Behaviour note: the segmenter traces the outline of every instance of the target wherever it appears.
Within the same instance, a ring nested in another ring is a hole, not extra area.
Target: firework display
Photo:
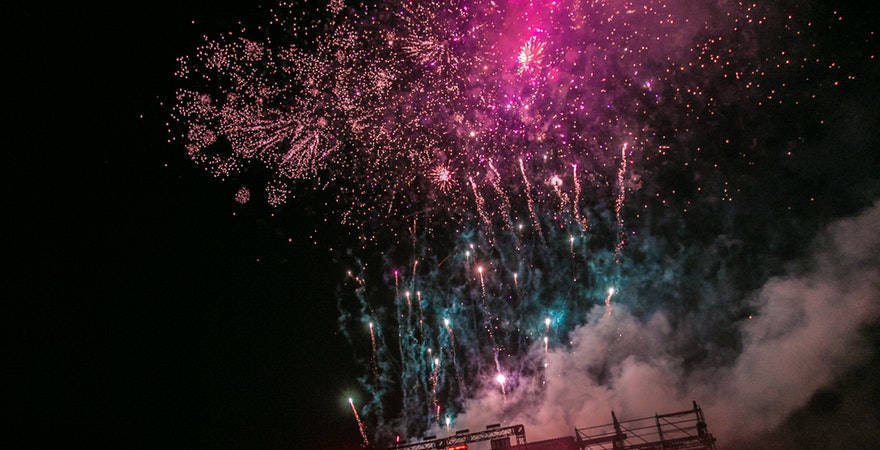
[[[827,138],[826,121],[835,91],[860,80],[852,60],[876,62],[872,53],[853,52],[836,59],[820,38],[847,26],[842,16],[790,2],[711,2],[640,0],[477,1],[447,0],[358,3],[333,0],[328,5],[298,2],[278,4],[253,31],[208,38],[193,54],[181,58],[175,117],[183,127],[180,137],[193,161],[221,178],[243,184],[234,199],[295,207],[294,192],[306,188],[332,195],[337,206],[327,214],[354,231],[358,241],[339,292],[339,324],[363,366],[361,416],[350,399],[365,445],[450,431],[456,424],[522,420],[565,431],[611,404],[635,410],[637,397],[648,404],[698,398],[708,411],[739,425],[737,417],[711,391],[740,396],[755,327],[775,328],[774,297],[753,294],[783,272],[786,258],[806,257],[805,243],[828,219],[816,206],[830,200],[827,191],[789,188]],[[763,418],[771,427],[823,381],[820,377]],[[877,319],[877,308],[871,293],[858,304],[862,324]],[[855,43],[877,42],[873,34],[851,31]],[[858,253],[862,265],[876,269],[876,255]],[[651,393],[638,373],[651,373],[657,385]],[[851,172],[854,185],[877,175]],[[810,351],[834,357],[834,352],[820,345]]]

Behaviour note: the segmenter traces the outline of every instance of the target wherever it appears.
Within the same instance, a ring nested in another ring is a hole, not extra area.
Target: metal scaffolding
[[[576,439],[579,450],[673,450],[686,449],[715,450],[715,439],[708,431],[704,416],[698,405],[694,401],[693,409],[624,421],[619,421],[612,410],[612,423],[588,428],[576,429]]]
[[[428,440],[416,443],[397,445],[388,450],[427,450],[448,449],[457,446],[475,442],[503,439],[513,436],[516,438],[516,445],[520,446],[526,444],[525,430],[522,424],[507,427],[491,426],[484,431],[472,432],[465,430],[458,431],[455,435],[444,438]]]
[[[715,437],[709,433],[703,413],[697,403],[693,401],[693,409],[622,421],[619,421],[615,413],[611,412],[612,423],[586,428],[575,429],[575,437],[568,436],[532,443],[526,443],[525,429],[523,425],[502,427],[498,424],[490,425],[483,431],[458,430],[454,435],[437,439],[432,436],[421,442],[396,445],[385,450],[467,450],[467,444],[484,441],[491,441],[491,450],[716,450]],[[510,436],[515,437],[516,443],[511,445]]]

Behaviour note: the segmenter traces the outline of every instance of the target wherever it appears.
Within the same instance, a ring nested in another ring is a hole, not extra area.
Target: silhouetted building
[[[388,450],[467,450],[470,444],[489,441],[491,450],[690,450],[715,450],[715,438],[709,433],[701,408],[694,401],[693,409],[622,421],[618,420],[615,413],[611,412],[612,423],[584,428],[575,428],[575,436],[567,436],[535,442],[527,442],[523,425],[503,427],[498,424],[489,425],[482,431],[459,430],[450,436],[438,439],[432,437],[421,442],[397,445]],[[517,441],[512,445],[511,437]]]

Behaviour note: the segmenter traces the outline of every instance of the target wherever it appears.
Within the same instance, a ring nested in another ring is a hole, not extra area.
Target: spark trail
[[[348,398],[349,402],[351,406],[353,413],[358,425],[359,429],[361,435],[363,440],[363,444],[365,448],[369,448],[370,445],[366,429],[355,406],[352,398]]]
[[[573,213],[577,221],[581,227],[581,233],[587,233],[589,230],[589,223],[580,210],[580,206],[581,201],[580,197],[581,193],[581,183],[578,176],[577,165],[576,163],[572,165],[572,176],[574,188]]]
[[[378,353],[376,339],[373,327],[373,322],[370,322],[369,325],[372,353],[371,360],[372,370],[375,382],[378,387],[379,384]]]
[[[535,210],[534,200],[532,196],[532,187],[525,170],[523,159],[519,158],[519,168],[523,180],[529,215],[532,220],[533,226],[542,242],[544,239],[543,234],[541,230],[541,226],[536,213]]]
[[[624,143],[621,149],[620,166],[617,176],[617,185],[618,193],[615,202],[615,215],[618,235],[614,253],[614,258],[618,265],[622,263],[620,260],[622,251],[625,244],[625,226],[622,211],[625,199],[626,192],[624,178],[626,174],[627,162],[627,153],[628,143]]]
[[[611,297],[615,294],[615,290],[613,287],[608,289],[608,294],[606,297],[604,302],[606,310],[606,315],[610,317],[613,311],[613,306],[611,302]]]

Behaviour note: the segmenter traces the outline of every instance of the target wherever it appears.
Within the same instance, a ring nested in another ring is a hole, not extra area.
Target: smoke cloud
[[[729,324],[739,337],[740,352],[726,364],[711,367],[712,357],[692,368],[678,351],[681,341],[707,339],[693,332],[701,327],[675,327],[665,311],[659,311],[641,320],[622,306],[614,308],[610,314],[600,305],[591,311],[586,324],[570,333],[570,346],[560,349],[533,348],[533,358],[545,360],[546,370],[541,379],[519,381],[517,389],[506,392],[496,388],[488,390],[466,406],[467,413],[458,418],[457,428],[481,426],[499,421],[525,424],[530,441],[573,434],[573,428],[609,423],[612,409],[622,420],[685,409],[696,399],[706,414],[710,430],[718,439],[719,448],[738,448],[746,437],[773,431],[821,390],[873,355],[875,350],[864,334],[866,328],[877,325],[880,314],[880,232],[880,203],[857,216],[835,221],[813,240],[809,257],[788,265],[781,276],[774,277],[744,300],[755,312],[744,321]],[[710,319],[695,316],[693,320]]]

